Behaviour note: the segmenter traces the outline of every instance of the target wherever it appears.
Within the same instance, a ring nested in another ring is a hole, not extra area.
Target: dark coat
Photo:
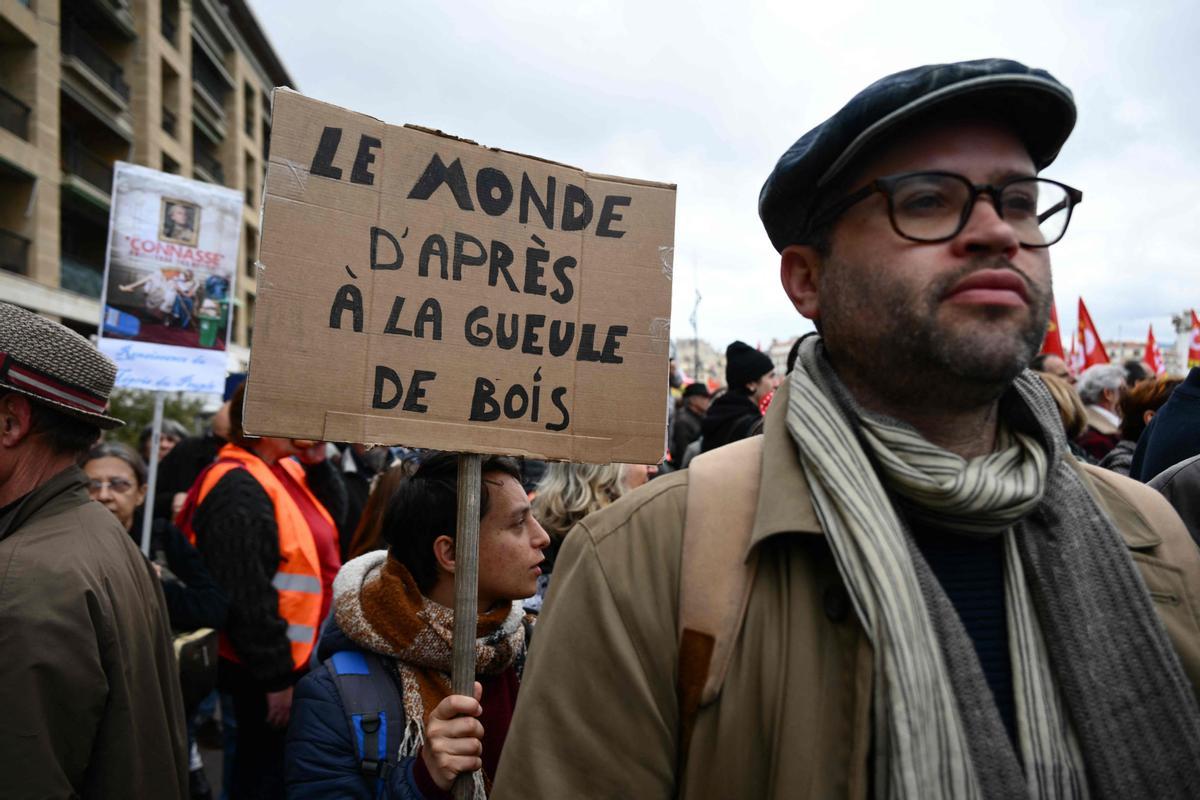
[[[712,402],[702,422],[702,452],[707,452],[729,443],[743,439],[749,436],[755,423],[761,419],[762,415],[756,403],[747,395],[730,389]]]
[[[171,626],[175,631],[188,631],[204,628],[220,629],[224,626],[228,609],[228,599],[209,571],[199,551],[189,543],[185,535],[174,525],[164,519],[155,519],[152,525],[151,554],[156,563],[165,568],[162,577],[162,585]],[[140,512],[135,518],[130,532],[137,545],[141,536],[142,520]]]
[[[682,468],[684,455],[689,445],[701,436],[703,417],[695,413],[688,405],[688,401],[686,398],[683,405],[675,416],[673,421],[670,448],[671,459],[672,465],[676,468]]]
[[[1170,467],[1200,453],[1200,367],[1192,369],[1183,383],[1177,386],[1143,432],[1134,455],[1129,476],[1146,483]]]
[[[1193,539],[1200,545],[1200,454],[1173,466],[1154,477],[1148,485],[1163,494],[1175,509],[1182,519]]]
[[[0,518],[0,767],[0,796],[7,798],[186,798],[188,794],[188,759],[184,712],[166,607],[160,584],[151,566],[110,511],[88,497],[84,472],[71,466],[10,507]]]
[[[381,795],[377,795],[362,775],[357,752],[334,679],[324,662],[338,652],[359,648],[338,629],[331,616],[322,633],[318,654],[321,664],[298,683],[294,693],[285,754],[285,776],[288,800],[316,800],[335,797],[344,800],[426,800],[416,785],[413,769],[415,757],[405,758],[389,773]]]

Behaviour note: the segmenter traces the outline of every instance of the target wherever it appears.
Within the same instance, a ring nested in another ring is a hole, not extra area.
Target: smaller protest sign
[[[123,162],[116,162],[100,324],[100,349],[118,362],[117,386],[162,391],[222,392],[227,368],[227,349],[234,300],[243,204],[240,192]]]

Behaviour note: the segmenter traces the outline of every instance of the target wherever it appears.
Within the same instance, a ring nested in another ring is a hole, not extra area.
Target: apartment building
[[[123,160],[238,189],[245,197],[232,352],[245,365],[253,327],[259,202],[269,144],[271,87],[296,86],[244,0],[0,0],[0,298],[36,310],[88,336],[97,330],[114,161]]]

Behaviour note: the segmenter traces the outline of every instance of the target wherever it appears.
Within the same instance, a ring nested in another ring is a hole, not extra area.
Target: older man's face
[[[818,281],[819,311],[825,342],[835,366],[846,365],[863,377],[900,383],[889,387],[894,394],[929,393],[948,383],[977,385],[981,395],[997,391],[1018,375],[1039,348],[1048,320],[1051,298],[1050,264],[1047,249],[1021,248],[1013,229],[986,199],[977,201],[963,230],[949,242],[919,243],[900,238],[889,222],[885,196],[877,194],[850,209],[834,228],[832,254],[822,265]],[[1023,144],[1010,130],[987,123],[959,122],[919,130],[881,154],[863,169],[858,186],[878,177],[914,171],[937,170],[961,174],[976,184],[996,184],[1013,177],[1035,175],[1035,168]]]

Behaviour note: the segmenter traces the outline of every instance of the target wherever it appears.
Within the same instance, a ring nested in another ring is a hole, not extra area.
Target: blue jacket
[[[337,652],[360,649],[333,623],[332,616],[323,630],[318,652],[319,664],[295,686],[285,750],[285,771],[286,793],[289,800],[325,799],[329,798],[361,800],[426,800],[414,782],[412,771],[414,758],[404,758],[387,776],[386,781],[377,794],[360,771],[360,761],[335,683],[324,662]]]

